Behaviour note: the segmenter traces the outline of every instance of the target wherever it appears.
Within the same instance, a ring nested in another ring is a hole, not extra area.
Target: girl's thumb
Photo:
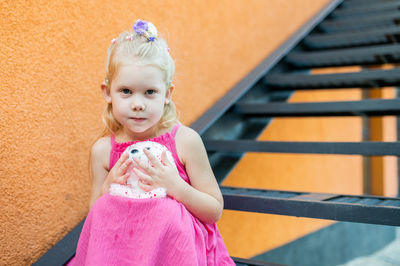
[[[167,155],[166,151],[163,151],[161,155],[161,160],[164,165],[169,166],[170,164],[170,162],[167,156]]]

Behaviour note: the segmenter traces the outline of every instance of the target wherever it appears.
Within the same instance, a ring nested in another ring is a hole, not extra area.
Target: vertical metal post
[[[397,194],[399,198],[400,196],[400,157],[397,157],[397,173],[398,187]],[[396,116],[396,140],[399,141],[400,141],[400,116]],[[400,89],[399,87],[395,87],[395,98],[400,98]]]
[[[363,194],[366,195],[370,195],[372,192],[371,181],[372,183],[372,176],[371,161],[371,157],[369,156],[363,156],[362,164],[363,170]],[[364,115],[362,117],[362,141],[369,141],[370,139],[370,121],[368,116]],[[362,89],[362,99],[367,99],[370,97],[370,93],[368,89]]]

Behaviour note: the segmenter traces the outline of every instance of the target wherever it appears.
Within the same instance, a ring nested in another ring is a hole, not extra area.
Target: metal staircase
[[[383,64],[396,64],[400,62],[400,0],[333,0],[326,7],[241,81],[191,126],[202,135],[214,171],[220,183],[227,176],[246,152],[325,154],[356,154],[366,156],[400,156],[400,143],[367,141],[359,142],[304,142],[258,141],[256,139],[274,117],[382,116],[391,115],[400,115],[400,99],[364,99],[359,101],[300,103],[286,103],[288,96],[294,91],[301,90],[361,88],[366,91],[386,86],[400,86],[400,68],[387,69],[377,69]],[[394,198],[365,195],[347,195],[225,187],[221,187],[226,209],[353,222],[396,226],[400,226],[400,198]],[[83,221],[69,234],[39,260],[35,265],[53,265],[65,263],[73,256]],[[314,68],[361,65],[363,71],[351,73],[312,75],[309,70]],[[277,265],[271,263],[235,258],[237,265]],[[375,69],[366,69],[373,65]]]
[[[273,54],[266,60],[224,98],[217,103],[215,110],[210,110],[192,126],[202,134],[217,178],[222,182],[246,152],[318,154],[350,154],[366,156],[399,156],[399,142],[364,141],[360,142],[301,142],[261,141],[255,140],[274,117],[318,117],[347,116],[374,117],[400,114],[400,99],[365,99],[358,101],[290,103],[285,101],[292,92],[303,90],[347,89],[360,88],[366,91],[383,87],[400,85],[400,69],[396,66],[400,61],[400,47],[398,43],[400,30],[400,1],[369,1],[346,0],[342,3],[336,0],[337,7],[322,21],[308,33],[291,47],[289,43],[285,43],[279,54]],[[379,197],[368,195],[349,195],[299,192],[227,187],[221,187],[224,197],[225,209],[342,221],[383,225],[400,226],[400,198]],[[361,66],[362,71],[336,74],[311,74],[309,70],[315,68],[339,67],[340,66]],[[381,69],[382,64],[394,64],[394,69]],[[220,115],[217,121],[213,121],[209,118]],[[223,113],[217,113],[223,108]],[[299,35],[304,34],[300,29]]]

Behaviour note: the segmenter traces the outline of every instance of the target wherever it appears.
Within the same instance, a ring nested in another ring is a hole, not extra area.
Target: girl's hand
[[[127,171],[128,167],[133,163],[130,159],[129,161],[129,156],[127,153],[123,153],[115,164],[114,166],[108,174],[105,181],[104,181],[102,189],[103,194],[107,193],[109,190],[110,185],[113,183],[117,183],[123,185],[125,185],[130,175]]]
[[[161,157],[161,161],[157,159],[154,155],[149,152],[148,150],[144,149],[143,151],[151,162],[151,165],[148,165],[134,158],[136,164],[133,169],[135,173],[139,178],[138,184],[141,189],[145,191],[150,191],[161,186],[167,190],[167,194],[174,197],[179,190],[180,185],[182,185],[183,179],[179,175],[178,171],[173,163],[169,161],[165,151],[163,151]]]

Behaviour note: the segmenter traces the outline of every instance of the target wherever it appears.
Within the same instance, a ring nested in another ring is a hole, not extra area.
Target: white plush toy
[[[110,195],[127,197],[130,198],[138,198],[140,199],[145,198],[166,197],[166,189],[161,187],[147,192],[143,191],[138,185],[138,177],[133,171],[133,166],[131,165],[127,171],[130,175],[127,181],[127,185],[111,184],[109,191]],[[155,157],[161,161],[161,155],[163,151],[167,151],[166,152],[167,157],[170,162],[174,162],[171,152],[163,145],[159,143],[150,141],[146,141],[142,142],[138,142],[126,148],[124,152],[129,154],[129,159],[132,160],[135,158],[151,166],[151,163],[146,155],[143,151],[143,149],[149,150]]]

